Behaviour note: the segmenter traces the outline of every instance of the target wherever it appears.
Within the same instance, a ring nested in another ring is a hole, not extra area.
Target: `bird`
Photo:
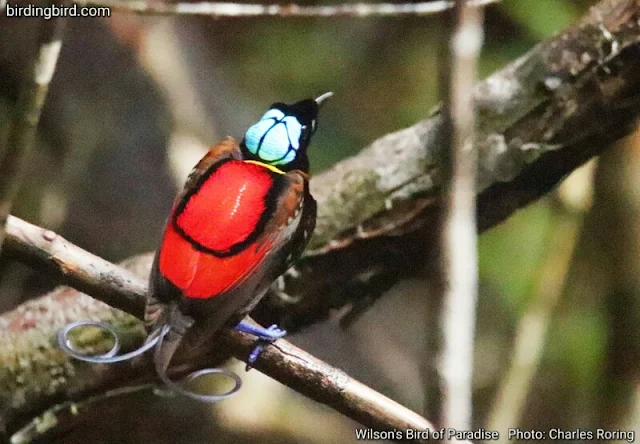
[[[158,376],[171,390],[202,402],[215,402],[225,399],[239,390],[242,381],[236,374],[224,369],[205,369],[188,376],[187,381],[206,373],[222,373],[235,380],[235,386],[224,394],[203,394],[190,391],[183,384],[171,380],[166,374],[169,365],[185,334],[195,325],[209,337],[226,325],[258,337],[258,342],[248,358],[248,366],[254,363],[263,347],[287,333],[275,325],[265,328],[243,320],[266,293],[273,282],[290,268],[301,255],[315,229],[316,203],[309,190],[309,162],[307,150],[317,127],[317,118],[320,107],[333,93],[329,93],[290,104],[278,102],[271,105],[258,122],[249,127],[240,143],[229,137],[214,145],[192,170],[182,190],[175,199],[151,268],[145,313],[145,321],[149,334],[145,343],[138,350],[117,356],[117,340],[112,350],[105,355],[89,356],[75,349],[67,335],[80,326],[97,325],[116,335],[110,326],[90,321],[80,321],[68,324],[57,333],[60,347],[75,358],[91,362],[107,363],[130,359],[155,347],[153,362]]]

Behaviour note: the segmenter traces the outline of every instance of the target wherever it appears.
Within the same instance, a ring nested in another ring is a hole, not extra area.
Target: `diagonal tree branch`
[[[16,345],[0,352],[4,368],[11,368],[12,359],[27,361],[27,367],[37,366],[41,355],[47,355],[47,366],[37,382],[25,387],[20,381],[29,380],[20,368],[0,374],[0,384],[4,389],[0,406],[5,430],[11,431],[23,420],[38,413],[38,408],[52,404],[58,399],[76,398],[135,381],[154,379],[152,367],[137,368],[135,364],[114,367],[105,371],[87,372],[91,365],[74,361],[57,350],[52,337],[57,329],[69,321],[91,317],[105,319],[134,336],[140,336],[140,323],[102,304],[83,298],[81,293],[60,289],[38,300],[30,302],[0,318],[0,337],[4,336],[4,343]],[[287,342],[280,339],[261,354],[254,367],[282,383],[319,402],[332,407],[366,426],[380,430],[433,429],[432,425],[422,417],[349,377],[346,373],[334,368]],[[144,309],[146,285],[143,279],[85,251],[52,232],[32,225],[15,217],[9,217],[7,221],[7,248],[32,266],[58,274],[64,282],[75,286],[120,309],[142,318]],[[208,361],[217,361],[229,356],[245,359],[254,346],[255,337],[232,330],[221,332],[214,348],[205,344],[190,352],[178,367],[178,372],[201,367]],[[47,411],[49,415],[67,410],[55,408]],[[44,383],[48,390],[41,390]]]
[[[63,283],[87,293],[109,305],[118,308],[139,318],[143,318],[147,287],[146,283],[133,273],[113,264],[74,245],[52,231],[43,229],[9,215],[6,223],[7,237],[5,244],[9,254],[18,258],[34,268],[45,270]],[[91,266],[78,268],[78,264],[91,264]]]
[[[552,38],[541,43],[516,61],[476,85],[478,174],[478,227],[482,231],[500,223],[520,208],[545,195],[570,172],[632,130],[640,110],[640,0],[603,0],[580,21]],[[285,285],[265,299],[254,313],[261,322],[277,322],[291,331],[326,318],[333,309],[351,305],[358,311],[368,300],[402,278],[424,268],[425,257],[435,257],[434,246],[441,209],[440,188],[443,175],[442,118],[437,110],[433,116],[411,127],[382,137],[354,157],[344,160],[311,181],[311,188],[319,209],[317,228],[304,260],[284,279]],[[432,235],[425,240],[424,231]]]
[[[477,85],[474,96],[478,107],[478,223],[481,230],[491,227],[552,189],[564,176],[631,130],[640,110],[640,0],[603,0],[580,22],[532,49],[529,53]],[[312,191],[319,204],[318,226],[310,249],[301,264],[285,278],[284,292],[274,291],[255,312],[263,322],[277,321],[291,331],[327,317],[331,309],[349,304],[357,308],[369,293],[379,293],[402,277],[423,268],[425,255],[433,252],[432,245],[423,233],[436,225],[442,205],[438,197],[442,174],[441,118],[437,111],[432,117],[404,130],[385,136],[353,158],[345,160],[312,181]],[[29,386],[0,391],[0,400],[14,413],[3,412],[1,427],[10,428],[29,415],[55,401],[56,397],[75,398],[116,386],[122,377],[144,379],[144,369],[123,367],[95,372],[92,367],[70,366],[49,344],[51,332],[65,321],[89,315],[118,323],[125,328],[140,325],[88,299],[76,299],[63,291],[44,300],[23,305],[0,321],[5,336],[17,333],[4,343],[16,344],[2,350],[3,356],[15,363],[15,382],[30,381]],[[41,263],[71,283],[74,270],[62,264],[46,263],[49,254],[35,254],[10,236],[5,245],[6,251],[27,262]],[[20,357],[26,355],[35,362],[26,369],[19,368]],[[29,377],[44,368],[50,377],[41,380]],[[118,305],[120,289],[111,293]],[[135,302],[123,302],[135,313]],[[122,299],[137,298],[134,291]],[[126,278],[116,284],[128,286]],[[73,386],[66,380],[73,375]]]

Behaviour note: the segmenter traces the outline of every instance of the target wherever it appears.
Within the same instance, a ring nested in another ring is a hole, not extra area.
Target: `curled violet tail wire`
[[[112,363],[119,362],[135,358],[155,346],[158,342],[163,329],[157,329],[150,334],[144,344],[139,348],[129,353],[118,355],[121,345],[118,335],[114,328],[107,323],[91,321],[78,321],[67,324],[57,332],[57,338],[59,347],[67,354],[79,360],[92,363]],[[94,327],[99,328],[107,332],[113,337],[114,343],[113,347],[107,353],[96,355],[89,355],[78,350],[73,347],[72,342],[69,338],[69,334],[74,330],[81,327]]]
[[[156,347],[156,352],[161,349],[164,337],[171,331],[170,325],[165,325],[151,332],[142,346],[131,352],[120,355],[117,354],[122,346],[115,329],[107,323],[92,321],[78,321],[67,324],[57,331],[57,341],[60,348],[66,353],[76,359],[87,362],[102,364],[120,362],[132,359],[143,354],[152,348]],[[176,382],[169,379],[164,370],[156,365],[158,376],[169,389],[179,394],[204,403],[215,403],[228,398],[240,390],[242,381],[238,375],[229,370],[221,368],[207,368],[190,373],[183,380]],[[75,348],[69,336],[72,331],[82,327],[95,327],[107,332],[113,337],[114,345],[108,352],[96,355],[89,355]],[[234,381],[234,387],[222,394],[204,394],[195,392],[185,388],[184,384],[190,383],[200,377],[217,373],[225,376]]]
[[[193,372],[188,375],[181,381],[176,383],[167,376],[165,370],[157,364],[158,360],[156,358],[156,370],[158,375],[167,387],[179,394],[204,403],[215,403],[228,398],[240,390],[243,382],[237,374],[229,370],[222,368],[207,368]],[[184,385],[195,380],[200,377],[213,374],[218,374],[223,375],[233,380],[235,384],[233,388],[226,392],[221,394],[205,394],[199,393],[186,389]],[[163,340],[167,335],[172,327],[166,325],[162,327],[162,331],[158,338],[156,350],[157,355],[162,349]]]

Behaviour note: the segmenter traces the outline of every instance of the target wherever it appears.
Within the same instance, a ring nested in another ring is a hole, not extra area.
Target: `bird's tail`
[[[185,334],[189,331],[194,322],[192,318],[183,314],[176,304],[163,304],[150,296],[145,313],[145,321],[150,332],[144,344],[134,351],[119,355],[120,343],[117,331],[110,325],[102,322],[88,321],[79,321],[67,324],[57,332],[57,338],[60,348],[72,357],[87,362],[104,364],[128,360],[138,357],[155,346],[154,359],[155,370],[162,381],[173,391],[201,402],[214,403],[228,398],[239,390],[242,382],[238,375],[226,369],[216,368],[208,368],[191,373],[182,382],[174,382],[167,375],[168,368],[175,353],[179,347]],[[72,331],[82,327],[92,327],[99,328],[113,337],[114,344],[111,350],[101,355],[88,355],[74,347],[73,343],[69,336]],[[206,374],[221,374],[233,380],[235,386],[230,390],[221,394],[203,394],[191,391],[184,385]]]
[[[165,312],[154,322],[155,326],[160,318],[165,318],[166,322],[162,327],[154,355],[154,362],[156,371],[161,380],[174,392],[202,402],[213,403],[223,400],[233,395],[240,389],[242,382],[239,376],[229,370],[221,368],[208,368],[193,372],[180,382],[175,382],[166,375],[171,361],[183,338],[194,322],[193,318],[183,314],[176,305],[164,306]],[[186,384],[201,376],[211,374],[223,374],[234,381],[234,388],[222,394],[203,394],[192,391],[185,387]]]

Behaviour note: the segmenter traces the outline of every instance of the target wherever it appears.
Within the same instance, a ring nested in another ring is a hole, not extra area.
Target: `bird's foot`
[[[242,321],[236,326],[236,330],[256,336],[258,339],[254,348],[248,356],[246,370],[250,370],[262,351],[270,344],[276,340],[286,336],[286,331],[279,328],[274,324],[267,328],[243,321]]]

